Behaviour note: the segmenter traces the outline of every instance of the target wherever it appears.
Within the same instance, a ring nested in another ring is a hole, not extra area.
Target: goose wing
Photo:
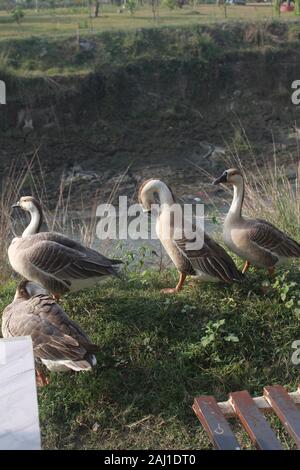
[[[26,301],[17,301],[10,305],[11,316],[8,327],[11,336],[17,336],[30,335],[32,339],[35,356],[40,359],[51,360],[64,360],[79,361],[84,359],[87,354],[95,352],[99,350],[97,346],[91,343],[87,336],[76,323],[72,321],[55,301],[51,298],[45,295],[39,294]]]
[[[243,277],[242,273],[237,268],[234,262],[224,249],[213,240],[205,233],[204,236],[203,247],[196,249],[189,249],[188,243],[189,244],[196,242],[196,236],[187,234],[180,239],[174,239],[174,242],[181,255],[189,261],[195,271],[199,270],[213,277],[225,282],[241,281]]]
[[[300,257],[300,244],[289,236],[280,230],[271,223],[261,219],[257,219],[249,221],[249,232],[250,240],[255,243],[259,246],[265,249],[278,256],[287,257]]]
[[[35,240],[40,241],[47,241],[56,243],[64,247],[72,249],[88,257],[91,262],[95,262],[96,264],[100,264],[104,266],[118,265],[124,263],[120,260],[114,259],[110,259],[106,257],[97,251],[93,249],[89,248],[85,246],[81,243],[70,238],[57,232],[42,232],[32,236]]]
[[[25,257],[27,262],[35,268],[47,275],[51,275],[57,279],[63,281],[74,279],[84,279],[109,275],[117,275],[118,271],[115,265],[121,263],[116,260],[110,260],[94,250],[85,248],[81,245],[79,250],[56,241],[42,238],[35,241],[33,245],[28,244],[25,251]]]

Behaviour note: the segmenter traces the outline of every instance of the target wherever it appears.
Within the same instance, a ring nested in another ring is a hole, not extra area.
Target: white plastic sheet
[[[0,339],[0,450],[40,450],[41,444],[37,397],[33,351],[31,338],[28,336],[9,339]]]

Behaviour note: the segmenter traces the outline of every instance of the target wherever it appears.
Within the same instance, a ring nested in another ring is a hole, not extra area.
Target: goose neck
[[[22,234],[22,237],[26,237],[32,235],[33,235],[39,232],[41,227],[43,215],[42,217],[42,211],[38,208],[35,205],[34,207],[30,212],[31,219],[29,224]]]
[[[239,183],[234,184],[233,189],[234,189],[233,198],[227,217],[228,219],[233,220],[237,220],[241,218],[242,216],[242,209],[244,198],[244,183],[242,179]]]

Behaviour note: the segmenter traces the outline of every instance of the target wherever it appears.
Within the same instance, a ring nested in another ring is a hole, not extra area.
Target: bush
[[[174,10],[177,6],[177,0],[165,0],[164,3],[164,5],[168,7],[170,10]]]
[[[20,24],[25,15],[22,9],[18,7],[13,10],[12,10],[11,14],[14,21],[15,21],[19,24]]]
[[[135,15],[134,14],[137,8],[137,4],[135,0],[127,0],[126,5],[126,7],[128,11],[131,15]]]

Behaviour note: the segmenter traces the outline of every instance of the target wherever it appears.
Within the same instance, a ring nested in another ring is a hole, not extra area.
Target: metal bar
[[[195,398],[193,408],[194,411],[204,428],[208,434],[211,441],[215,447],[220,450],[241,450],[240,446],[230,427],[213,396],[200,396]]]
[[[282,447],[276,436],[263,415],[247,391],[241,391],[239,392],[234,392],[230,394],[230,398],[232,405],[242,424],[254,445],[261,450],[282,450]]]
[[[268,386],[264,388],[264,394],[266,398],[281,421],[289,433],[295,441],[298,449],[300,449],[300,412],[295,404],[291,399],[288,393],[285,388],[280,385],[273,386]]]

